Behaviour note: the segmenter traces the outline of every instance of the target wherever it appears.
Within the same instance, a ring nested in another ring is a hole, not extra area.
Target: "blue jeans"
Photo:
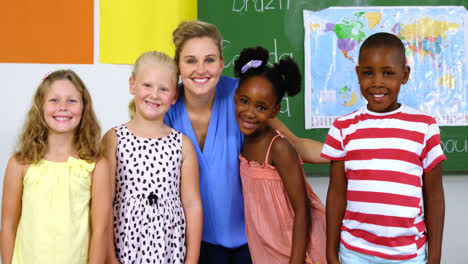
[[[341,264],[404,264],[423,264],[427,263],[427,258],[426,254],[421,254],[416,257],[412,259],[406,260],[391,260],[378,257],[361,253],[348,249],[340,243],[339,255]]]

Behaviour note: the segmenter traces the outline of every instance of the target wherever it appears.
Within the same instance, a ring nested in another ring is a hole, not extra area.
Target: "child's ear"
[[[129,90],[131,95],[134,95],[135,94],[134,81],[133,77],[131,76],[129,79]]]
[[[176,89],[174,97],[172,101],[171,102],[172,105],[175,104],[179,96],[180,91],[181,87],[180,89],[179,85],[176,85]]]
[[[270,118],[275,118],[279,113],[281,109],[281,105],[280,103],[276,105],[273,110],[272,115],[271,113]]]
[[[355,72],[357,76],[357,77],[359,81],[359,66],[356,66],[355,68]]]
[[[406,84],[409,78],[410,72],[411,71],[409,66],[405,66],[403,70],[403,74],[401,82],[402,84]]]
[[[238,98],[238,92],[239,88],[237,87],[234,94],[234,103],[237,104]]]

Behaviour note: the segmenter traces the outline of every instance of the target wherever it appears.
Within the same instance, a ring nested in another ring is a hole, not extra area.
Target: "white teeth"
[[[383,94],[375,94],[372,96],[379,98],[383,97],[385,95]]]
[[[159,104],[158,103],[146,102],[148,104],[154,106],[159,106]]]
[[[55,119],[61,121],[68,120],[71,118],[67,117],[55,117]]]
[[[244,120],[244,124],[248,127],[252,127],[256,125],[256,122],[252,122],[250,121]]]
[[[204,78],[202,79],[196,78],[198,79],[193,79],[194,82],[198,83],[202,83],[208,80],[208,78]]]

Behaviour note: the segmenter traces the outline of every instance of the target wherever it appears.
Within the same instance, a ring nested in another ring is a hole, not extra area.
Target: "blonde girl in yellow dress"
[[[70,70],[61,70],[52,73],[44,78],[34,94],[33,103],[28,113],[24,129],[19,142],[17,150],[8,162],[4,177],[1,222],[1,258],[3,264],[15,263],[24,264],[56,264],[104,263],[106,230],[111,211],[110,177],[105,159],[101,159],[100,128],[93,110],[90,96],[84,84],[77,74]]]

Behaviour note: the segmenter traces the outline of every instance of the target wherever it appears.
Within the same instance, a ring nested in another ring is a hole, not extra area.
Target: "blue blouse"
[[[244,208],[241,184],[239,173],[239,162],[238,158],[243,141],[243,136],[238,127],[235,116],[234,92],[238,84],[237,79],[221,76],[216,88],[215,97],[203,151],[201,151],[189,118],[182,95],[178,98],[177,102],[170,108],[165,117],[165,121],[168,125],[185,134],[192,142],[196,151],[199,165],[199,171],[200,191],[203,208],[203,226],[202,241],[230,248],[238,247],[247,243],[244,218]]]

